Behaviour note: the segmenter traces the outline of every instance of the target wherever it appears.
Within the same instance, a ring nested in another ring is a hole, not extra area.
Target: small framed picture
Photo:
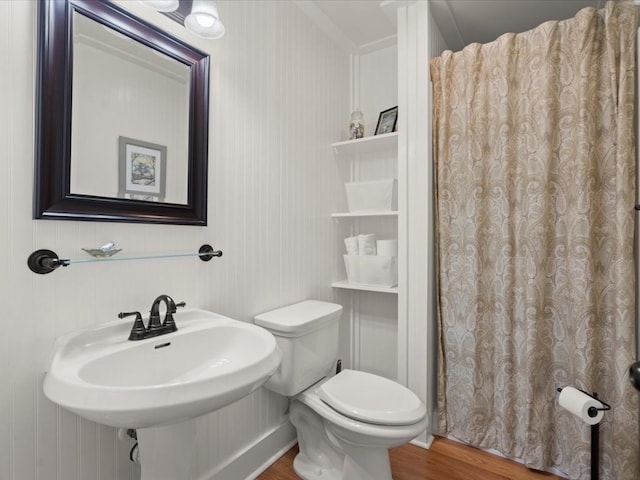
[[[380,113],[375,133],[375,135],[390,133],[396,131],[398,111],[398,107],[396,106]]]
[[[164,146],[121,136],[119,140],[119,197],[128,199],[163,202],[165,196],[166,180],[166,156],[167,148]]]

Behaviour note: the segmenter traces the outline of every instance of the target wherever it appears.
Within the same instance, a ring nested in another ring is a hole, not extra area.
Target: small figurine
[[[364,137],[364,125],[363,114],[357,109],[351,113],[351,120],[349,126],[349,139],[352,140],[362,138]]]

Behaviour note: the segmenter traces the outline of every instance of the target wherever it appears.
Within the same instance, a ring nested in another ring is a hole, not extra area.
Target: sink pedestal
[[[191,419],[178,423],[165,426],[137,429],[138,448],[140,453],[141,469],[141,480],[167,480],[186,479],[190,478],[191,469],[196,443],[196,419]]]

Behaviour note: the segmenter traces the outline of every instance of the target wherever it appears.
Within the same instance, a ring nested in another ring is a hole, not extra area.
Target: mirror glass
[[[115,4],[90,0],[44,0],[39,3],[39,18],[36,135],[36,170],[33,218],[206,225],[207,184],[209,56],[138,18]]]
[[[73,81],[72,104],[71,193],[181,204],[187,204],[189,97],[190,70],[188,66],[79,13],[73,12]]]

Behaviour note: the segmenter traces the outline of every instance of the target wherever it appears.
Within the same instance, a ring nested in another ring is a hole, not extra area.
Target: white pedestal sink
[[[141,480],[167,480],[186,479],[190,478],[191,466],[197,441],[196,432],[196,419],[189,419],[176,424],[139,429],[137,431],[142,469]]]
[[[83,417],[110,426],[137,429],[142,467],[142,480],[172,480],[188,478],[195,444],[195,418],[234,402],[260,387],[279,368],[280,354],[273,336],[260,327],[202,310],[187,310],[174,314],[178,332],[138,341],[128,341],[132,320],[120,320],[58,338],[53,357],[44,381],[44,393],[50,400]]]

